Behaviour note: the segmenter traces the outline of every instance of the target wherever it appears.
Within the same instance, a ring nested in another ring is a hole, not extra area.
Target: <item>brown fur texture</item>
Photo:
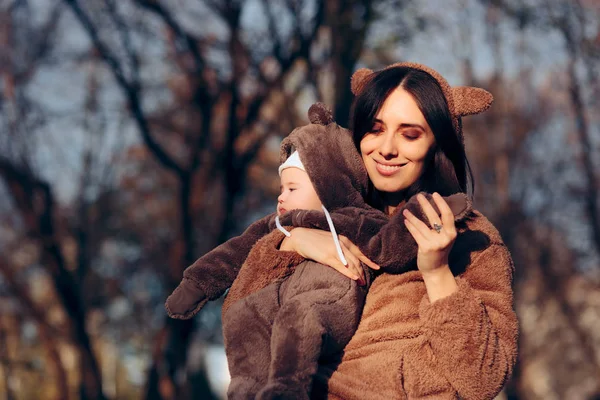
[[[497,231],[488,220],[476,211],[471,217],[458,226],[459,234],[450,256],[450,266],[457,279],[459,290],[453,294],[432,304],[428,300],[426,289],[420,272],[414,271],[399,275],[383,274],[375,279],[368,293],[360,324],[355,334],[344,350],[341,363],[321,364],[311,398],[351,399],[493,399],[509,377],[516,360],[518,323],[513,308],[512,280],[513,266],[510,254]]]
[[[368,285],[361,287],[332,268],[304,260],[296,267],[298,254],[276,250],[284,235],[277,230],[256,243],[241,269],[226,299],[223,309],[223,332],[231,375],[230,398],[283,399],[308,399],[314,376],[318,367],[317,360],[337,359],[345,344],[349,341],[358,325],[367,289],[372,279],[364,265]],[[331,216],[356,243],[364,244],[366,254],[385,255],[376,260],[390,260],[385,265],[386,270],[399,273],[413,267],[417,247],[402,222],[400,213],[383,227],[365,210],[349,207],[336,210]],[[466,217],[470,211],[470,203],[465,201],[465,195],[450,196],[447,201],[455,210],[455,215]],[[296,215],[304,225],[311,218],[303,218],[310,214],[318,227],[327,225],[320,212],[299,211]],[[417,215],[422,215],[421,207],[415,197],[404,206]],[[377,216],[387,220],[386,216],[377,211]]]
[[[404,206],[398,208],[396,212],[390,219],[381,212],[368,212],[363,208],[347,207],[331,216],[337,230],[345,235],[369,258],[380,266],[383,272],[392,273],[400,273],[405,272],[410,268],[409,264],[415,259],[417,252],[417,244],[404,226],[404,217],[402,211],[407,209],[422,221],[429,223],[415,194]],[[281,217],[281,222],[285,224],[328,230],[328,225],[323,212],[310,210],[294,210]],[[444,198],[449,205],[455,216],[455,222],[459,222],[468,216],[471,210],[471,201],[464,193],[458,193]],[[422,193],[430,203],[436,212],[440,215],[438,208],[430,194]]]
[[[352,336],[358,324],[367,290],[330,267],[306,260],[296,267],[294,274],[232,304],[229,310],[223,317],[223,335],[232,379],[228,393],[230,399],[304,399],[308,400],[313,378],[318,368],[318,360],[338,360],[340,352]]]
[[[402,274],[382,274],[374,280],[368,294],[358,329],[344,350],[340,359],[322,361],[316,377],[311,399],[417,399],[421,398],[442,399],[493,399],[501,389],[508,378],[516,361],[518,324],[513,307],[513,296],[511,286],[514,269],[511,257],[498,232],[489,221],[478,212],[473,212],[457,226],[458,236],[450,255],[450,263],[453,274],[457,277],[458,292],[431,304],[420,272],[415,270]],[[261,307],[261,315],[268,315],[270,307]],[[276,244],[271,243],[273,254],[277,253]]]
[[[330,108],[323,103],[317,102],[309,107],[308,114],[309,120],[311,124],[316,124],[324,126],[334,122],[333,114]]]
[[[391,273],[401,273],[416,268],[415,259],[418,248],[416,243],[408,231],[404,228],[402,210],[407,209],[423,222],[427,220],[416,197],[414,195],[404,206],[399,208],[389,222],[384,225],[362,209],[346,208],[330,214],[337,230],[345,235],[376,263],[382,267],[382,272]],[[271,283],[291,275],[294,267],[305,260],[295,252],[287,252],[276,250],[285,236],[280,231],[276,230],[258,241],[252,249],[226,297],[222,310],[223,317],[233,303],[265,287]],[[298,226],[326,230],[330,229],[323,213],[318,211],[296,210],[285,214],[281,220],[283,225]],[[460,223],[468,217],[472,209],[471,203],[466,195],[460,193],[444,198],[454,213],[456,222]],[[430,194],[422,193],[438,213],[438,208]],[[386,223],[388,217],[382,213],[376,212]],[[365,273],[371,273],[365,265]]]
[[[255,222],[246,229],[244,233],[225,242],[197,260],[189,267],[184,272],[182,281],[165,302],[165,309],[170,317],[176,319],[188,319],[197,314],[207,301],[219,298],[230,287],[252,247],[258,240],[270,232],[273,228],[275,212]]]
[[[296,252],[289,252],[276,250],[272,243],[280,243],[286,236],[278,230],[275,230],[262,238],[254,245],[242,267],[237,277],[234,281],[224,301],[222,309],[223,316],[233,303],[251,294],[256,292],[270,284],[283,279],[291,275],[294,271],[294,267],[306,260]],[[287,229],[293,229],[289,225]]]

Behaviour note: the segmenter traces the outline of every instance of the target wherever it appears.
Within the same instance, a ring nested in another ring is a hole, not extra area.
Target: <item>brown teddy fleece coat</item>
[[[374,279],[367,296],[360,323],[356,332],[344,349],[341,361],[321,364],[315,378],[311,398],[388,400],[399,399],[493,399],[501,389],[510,375],[517,356],[516,346],[518,323],[513,307],[512,281],[513,266],[510,254],[497,231],[487,219],[475,210],[464,221],[457,223],[458,236],[450,255],[449,263],[458,283],[458,291],[447,297],[430,304],[420,271],[415,270],[400,274],[382,274]],[[260,250],[271,258],[279,253],[279,264],[285,264],[290,254],[276,250],[280,243],[271,243],[272,248]]]
[[[315,379],[312,398],[347,399],[493,399],[500,391],[512,372],[517,356],[518,322],[513,307],[512,281],[514,266],[509,252],[496,229],[484,216],[475,211],[463,223],[457,223],[458,236],[450,253],[449,264],[457,280],[458,290],[449,296],[430,304],[420,271],[413,271],[398,275],[384,273],[375,279],[368,294],[359,326],[354,336],[345,348],[341,362],[322,364]],[[396,63],[385,68],[413,68],[427,73],[437,81],[446,99],[457,135],[463,140],[461,117],[485,111],[493,101],[492,95],[483,89],[471,87],[453,87],[434,69],[415,63]],[[352,76],[352,91],[356,96],[376,74],[370,70],[361,68]]]

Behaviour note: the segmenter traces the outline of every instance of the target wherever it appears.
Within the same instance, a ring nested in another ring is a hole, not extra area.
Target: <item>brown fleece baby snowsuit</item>
[[[272,229],[274,214],[255,223],[241,236],[231,240],[195,262],[184,274],[184,280],[167,301],[166,308],[173,318],[188,318],[194,315],[207,300],[217,297],[234,281],[224,307],[223,325],[226,348],[232,379],[229,392],[232,398],[307,398],[318,360],[336,357],[351,337],[359,321],[366,290],[329,267],[310,262],[291,254],[284,265],[271,263],[262,249],[270,248],[265,242],[281,241],[282,232],[274,231],[259,240],[236,277],[236,265],[229,263],[235,251],[242,252],[266,229]],[[310,125],[296,129],[281,144],[281,160],[285,161],[293,150],[297,151],[321,201],[330,212],[336,230],[350,238],[365,254],[388,272],[398,273],[413,268],[417,248],[414,240],[403,224],[401,213],[390,221],[387,216],[365,204],[368,178],[350,132],[333,123],[330,112],[320,104],[309,109]],[[323,212],[295,210],[282,216],[282,224],[329,229]],[[457,194],[446,199],[459,220],[470,212],[470,204],[465,195]],[[418,201],[414,198],[405,204],[416,216],[423,216]],[[365,266],[368,283],[371,278]]]

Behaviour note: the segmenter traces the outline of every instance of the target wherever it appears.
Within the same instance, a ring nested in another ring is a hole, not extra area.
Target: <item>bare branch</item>
[[[85,324],[86,320],[85,309],[78,287],[67,267],[55,229],[54,220],[55,208],[54,197],[50,186],[45,182],[37,178],[26,168],[20,168],[0,156],[0,174],[4,179],[11,195],[21,214],[30,235],[38,240],[41,246],[42,262],[50,274],[57,294],[69,318],[71,338],[77,345],[80,356],[80,365],[83,375],[83,389],[88,397],[104,399],[102,391],[102,379],[96,358],[93,352]]]
[[[131,83],[132,87],[139,89],[140,85],[139,71],[140,67],[139,63],[139,59],[133,48],[130,35],[125,22],[118,12],[116,8],[115,0],[105,0],[109,13],[115,22],[124,47],[131,64],[132,74],[132,81]]]
[[[32,77],[39,65],[39,61],[46,57],[52,49],[51,43],[51,39],[55,36],[54,32],[55,32],[62,13],[62,4],[57,4],[51,12],[47,21],[39,30],[39,34],[35,36],[41,38],[40,42],[32,44],[37,47],[30,53],[33,54],[33,59],[28,60],[27,67],[25,70],[17,72],[14,77],[15,81],[15,85],[19,85],[23,82],[27,81]]]
[[[129,82],[125,76],[120,63],[117,58],[100,39],[97,29],[82,8],[77,0],[63,0],[69,5],[84,28],[87,32],[103,60],[108,64],[117,82],[125,94],[134,117],[144,140],[151,152],[155,155],[159,162],[168,169],[181,174],[182,169],[153,138],[142,108],[139,96],[139,89]]]
[[[325,11],[325,2],[319,2],[319,3],[312,30],[305,36],[294,37],[294,40],[299,40],[299,45],[297,49],[289,55],[287,59],[279,58],[280,70],[278,77],[266,83],[265,88],[261,94],[257,95],[248,107],[248,112],[242,126],[247,126],[253,121],[255,121],[262,105],[273,89],[281,84],[287,73],[298,59],[303,58],[308,59],[310,55],[310,48],[317,35],[316,34],[318,30],[323,24]]]
[[[157,1],[141,0],[135,0],[137,4],[152,12],[162,19],[165,24],[170,28],[181,41],[180,44],[184,44],[189,52],[191,53],[195,61],[195,70],[194,72],[201,76],[200,72],[205,68],[205,64],[203,58],[200,53],[198,47],[199,43],[197,39],[183,29],[176,21],[172,14]]]
[[[282,56],[281,52],[282,46],[280,38],[277,30],[275,21],[277,17],[276,16],[273,10],[269,5],[268,0],[261,0],[265,11],[268,16],[268,26],[270,34],[270,39],[274,41],[273,50],[273,54],[278,60],[282,60]]]

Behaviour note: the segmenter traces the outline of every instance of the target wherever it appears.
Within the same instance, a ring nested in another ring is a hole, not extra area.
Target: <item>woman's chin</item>
[[[383,180],[380,182],[373,182],[373,184],[374,188],[380,192],[387,193],[396,193],[401,192],[407,189],[408,185],[407,185],[400,183]]]

